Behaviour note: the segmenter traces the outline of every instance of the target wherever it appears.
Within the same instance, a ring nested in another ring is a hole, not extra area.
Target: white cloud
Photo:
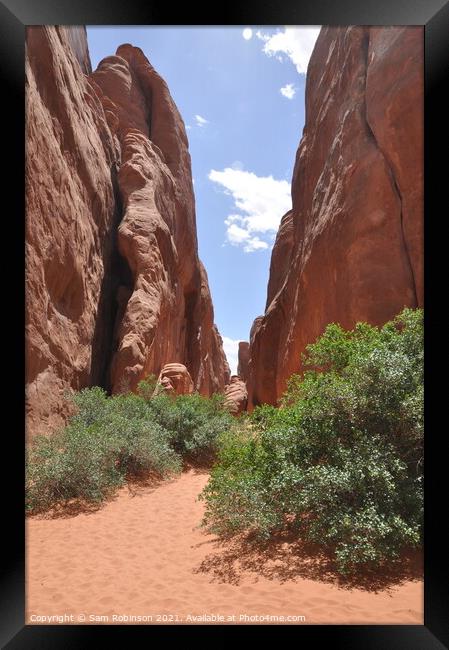
[[[305,74],[307,70],[307,66],[318,35],[320,31],[320,27],[304,26],[306,27],[287,27],[282,31],[278,30],[275,34],[269,35],[259,30],[256,35],[260,40],[264,41],[263,51],[270,56],[276,56],[279,60],[283,60],[283,55],[285,55],[293,62],[299,74]]]
[[[234,340],[226,336],[222,336],[223,344],[223,349],[227,358],[231,371],[232,376],[237,374],[238,358],[238,352],[239,340]]]
[[[293,83],[287,83],[286,85],[280,88],[280,93],[285,97],[292,100],[296,93],[296,90]]]
[[[253,252],[257,250],[268,249],[268,244],[257,236],[251,236],[250,231],[241,227],[232,221],[234,219],[240,218],[234,215],[225,220],[225,224],[227,225],[227,238],[230,243],[236,246],[242,245],[245,252]]]
[[[191,129],[191,125],[186,124],[188,125],[186,125],[186,130],[190,130]]]
[[[249,40],[253,37],[252,36],[253,33],[251,28],[246,28],[242,30],[242,35],[245,40]]]
[[[205,125],[209,123],[207,119],[206,119],[200,115],[196,114],[198,115],[194,115],[197,126],[203,127]]]
[[[225,221],[227,228],[227,241],[233,245],[243,247],[244,252],[252,252],[269,248],[272,244],[272,235],[277,232],[281,216],[291,208],[291,191],[290,184],[285,180],[276,180],[271,175],[267,177],[260,177],[253,173],[239,169],[228,167],[222,171],[210,170],[209,179],[223,187],[225,193],[231,196],[234,202],[234,207],[240,213],[229,214]]]

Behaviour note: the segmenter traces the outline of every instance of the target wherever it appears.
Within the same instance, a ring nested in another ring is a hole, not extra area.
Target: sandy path
[[[343,589],[314,573],[312,564],[292,554],[292,545],[285,543],[271,556],[239,553],[236,543],[219,544],[215,537],[198,528],[204,506],[195,499],[207,481],[207,475],[190,471],[155,488],[138,488],[134,495],[126,488],[122,488],[115,499],[96,512],[55,519],[27,518],[27,623],[36,623],[34,616],[67,616],[78,625],[80,616],[85,616],[85,622],[121,623],[142,621],[112,620],[113,615],[148,616],[147,622],[158,623],[163,615],[178,617],[178,622],[191,623],[187,616],[220,615],[228,622],[241,623],[240,615],[305,616],[305,623],[423,624],[423,582],[408,580],[397,586],[374,593],[363,589]],[[90,616],[104,616],[103,620],[92,620]]]

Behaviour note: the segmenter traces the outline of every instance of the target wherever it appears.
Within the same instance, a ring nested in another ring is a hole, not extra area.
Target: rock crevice
[[[367,29],[364,45],[366,67],[365,82],[365,116],[366,126],[369,134],[372,138],[373,142],[383,157],[388,170],[392,185],[397,195],[400,206],[399,216],[403,238],[403,243],[410,269],[410,273],[413,280],[413,285],[415,296],[415,304],[410,306],[416,307],[419,303],[416,287],[414,273],[406,236],[404,231],[403,222],[403,200],[400,186],[396,177],[394,169],[386,153],[379,142],[376,136],[375,127],[370,122],[366,96],[366,90],[368,75],[370,51],[370,33]]]

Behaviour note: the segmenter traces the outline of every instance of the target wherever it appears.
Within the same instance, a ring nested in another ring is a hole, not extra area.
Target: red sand
[[[55,518],[30,517],[27,521],[27,624],[49,623],[34,617],[66,616],[64,623],[204,623],[242,623],[240,616],[303,616],[306,620],[266,621],[270,623],[349,624],[423,624],[423,585],[421,579],[407,580],[376,592],[361,587],[343,588],[337,585],[334,576],[326,576],[313,560],[295,552],[294,543],[285,542],[268,552],[245,551],[236,541],[222,543],[199,528],[204,506],[196,497],[208,480],[208,475],[189,471],[177,478],[156,487],[122,488],[114,499],[95,512]],[[190,620],[187,616],[221,615],[225,620]],[[112,615],[145,616],[149,618],[133,620],[113,620]],[[245,619],[249,624],[259,621]]]

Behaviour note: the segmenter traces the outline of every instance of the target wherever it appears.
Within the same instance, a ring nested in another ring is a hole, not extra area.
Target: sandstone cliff
[[[292,182],[292,211],[283,216],[272,255],[266,313],[255,320],[251,333],[248,389],[251,404],[275,403],[285,389],[287,377],[300,369],[300,357],[307,344],[314,341],[331,321],[350,329],[359,320],[382,325],[405,306],[414,307],[423,305],[423,31],[421,27],[368,28],[322,28],[309,63],[306,86],[306,123],[296,158]]]
[[[196,389],[206,395],[224,388],[230,374],[219,333],[213,323],[213,310],[206,272],[198,259],[194,199],[188,143],[183,122],[166,85],[138,48],[123,44],[114,56],[104,59],[92,74],[84,28],[32,27],[27,29],[26,50],[26,337],[27,433],[47,432],[62,423],[66,414],[64,391],[98,384],[114,392],[135,387],[138,381],[149,373],[158,375],[165,363],[181,363],[187,367]]]

